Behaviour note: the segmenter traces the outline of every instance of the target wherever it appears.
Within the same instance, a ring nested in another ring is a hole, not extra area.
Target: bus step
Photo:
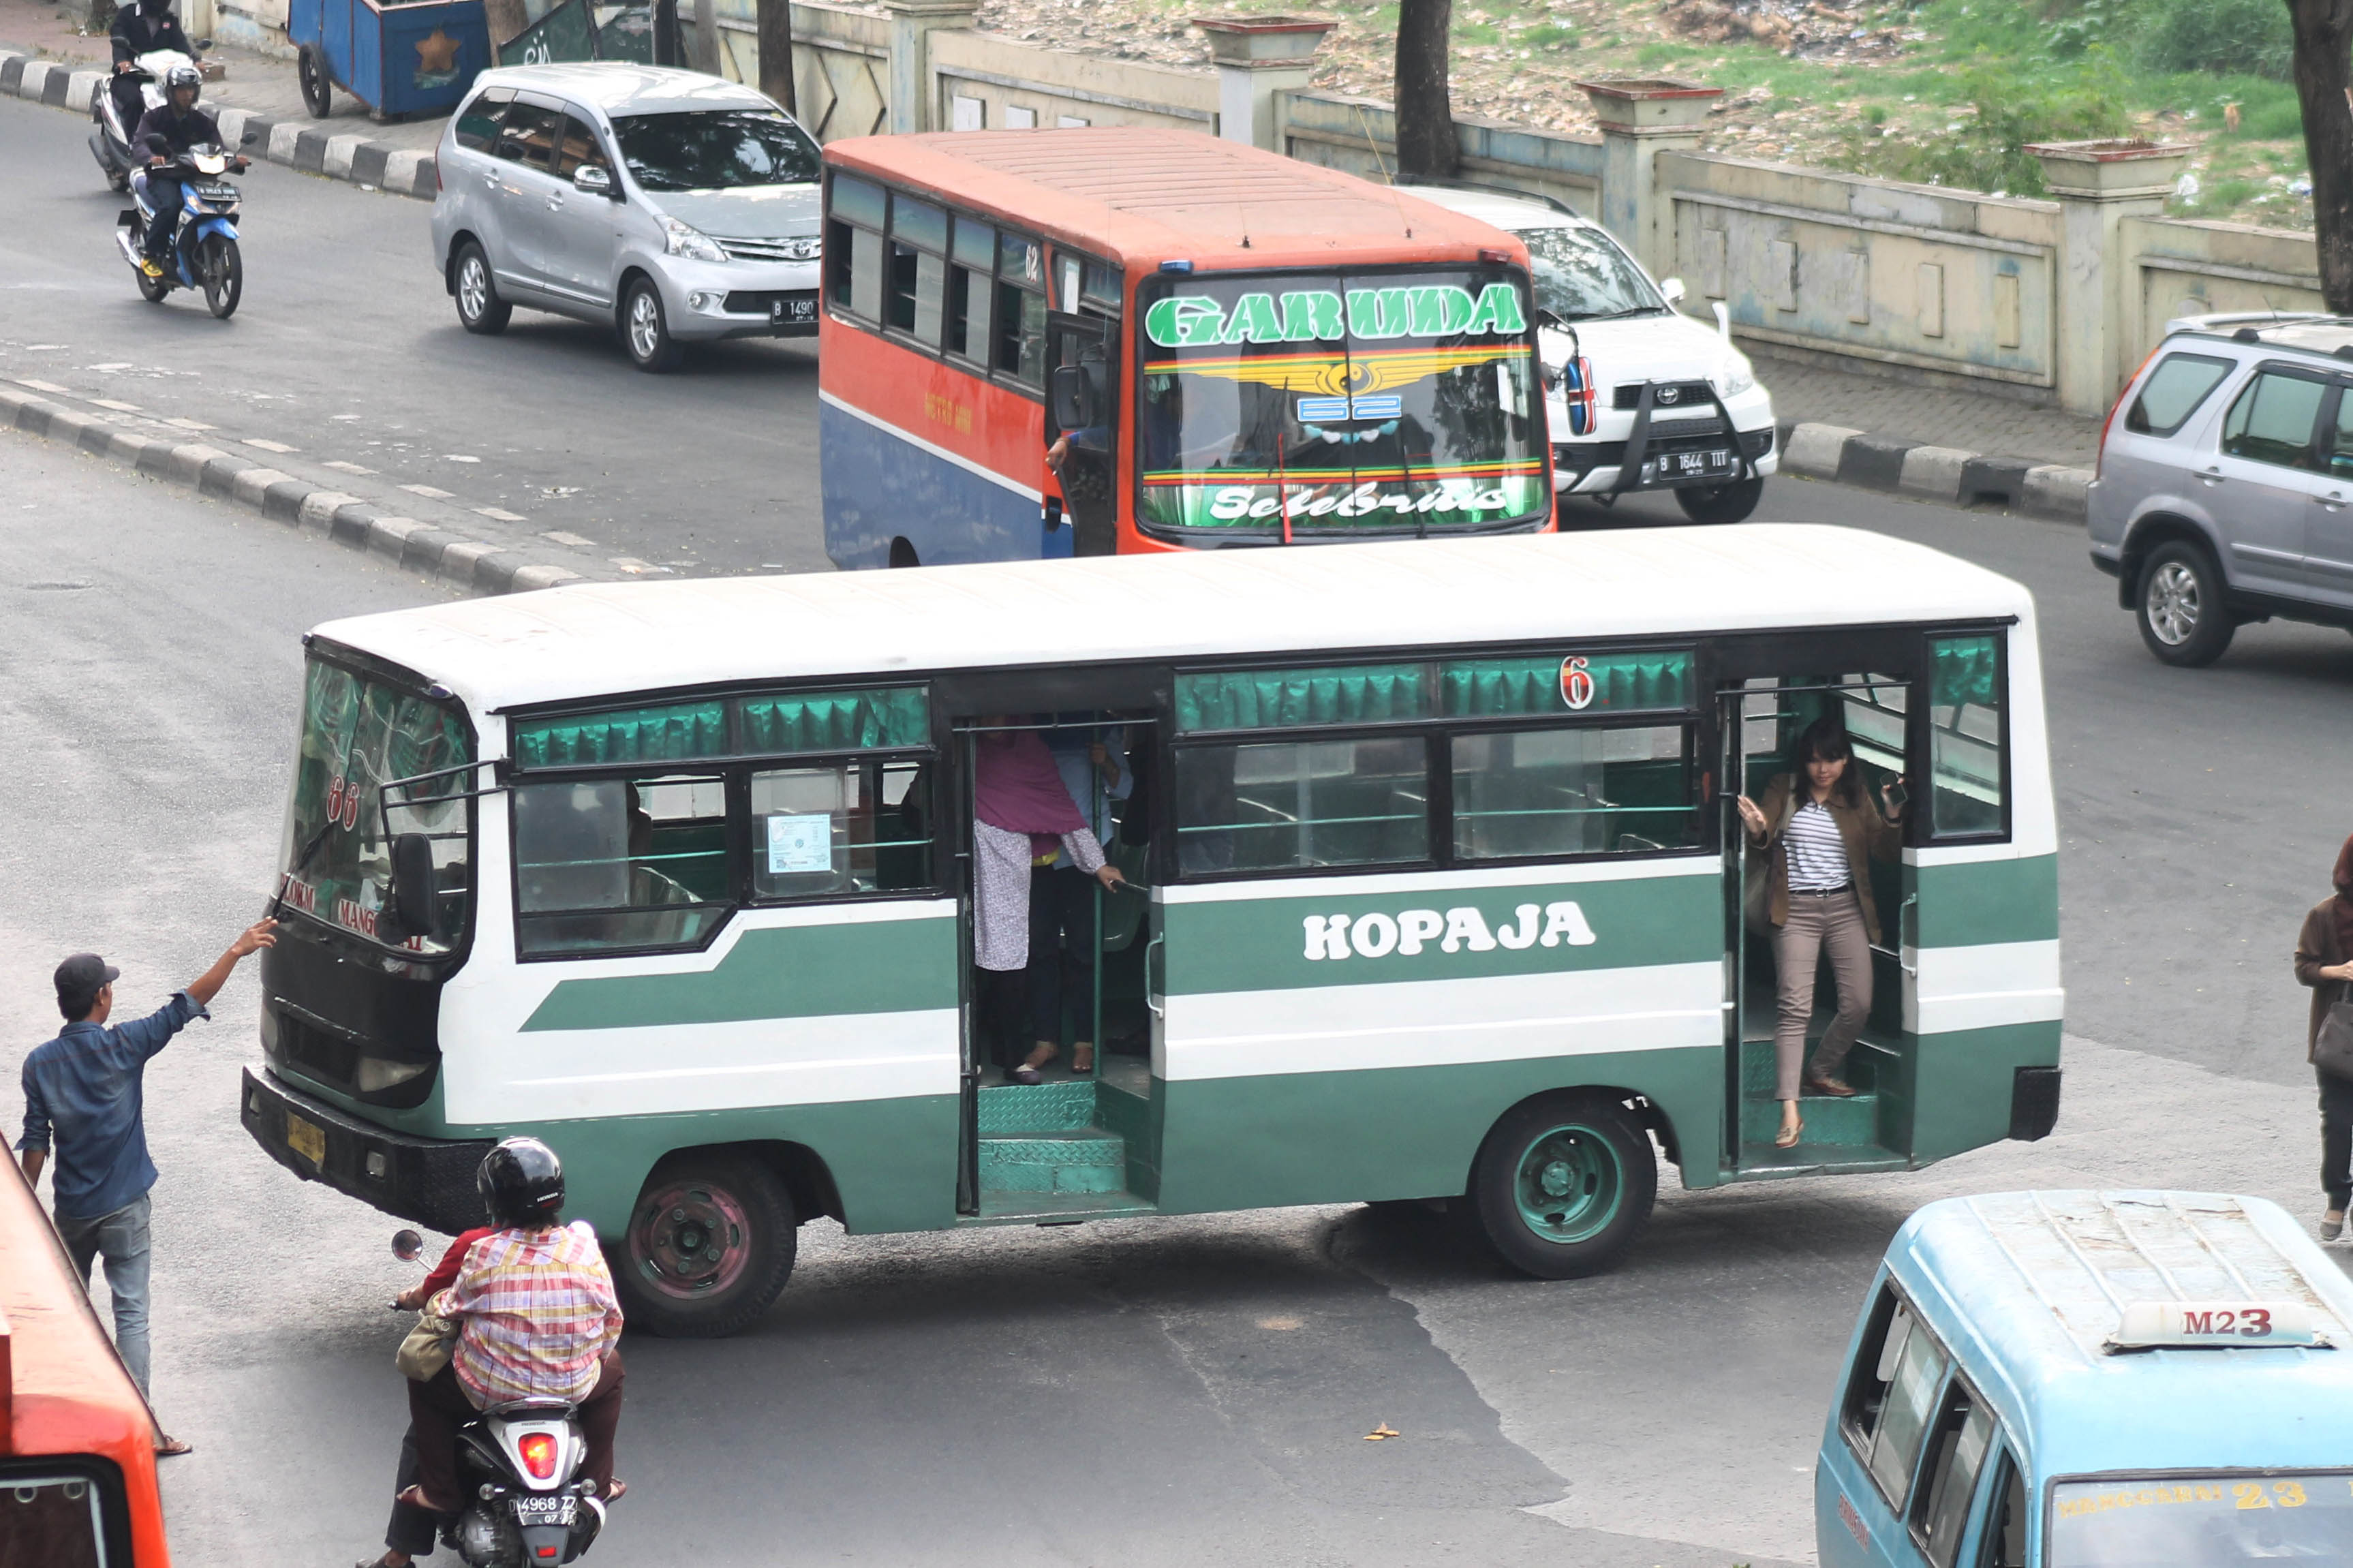
[[[984,1139],[1000,1134],[1071,1131],[1086,1129],[1095,1118],[1095,1085],[1092,1079],[1076,1079],[1029,1085],[1007,1084],[981,1087],[978,1091],[978,1131]]]
[[[978,1148],[979,1186],[984,1196],[1000,1194],[1103,1194],[1122,1192],[1126,1181],[1126,1144],[1123,1136],[1087,1127],[1065,1131],[1025,1131],[1008,1136],[982,1136]]]
[[[1737,1168],[1730,1179],[1736,1182],[1765,1181],[1824,1173],[1894,1172],[1913,1168],[1907,1157],[1878,1146],[1833,1145],[1813,1142],[1810,1118],[1806,1140],[1791,1149],[1780,1149],[1768,1141],[1742,1142]]]
[[[977,1215],[957,1215],[956,1224],[961,1226],[1013,1225],[1060,1226],[1090,1219],[1124,1217],[1157,1212],[1154,1204],[1124,1193],[1083,1194],[1046,1194],[1008,1192],[983,1194]]]
[[[1876,1147],[1880,1139],[1879,1097],[1873,1093],[1860,1093],[1851,1099],[1810,1095],[1799,1101],[1806,1144],[1850,1149]],[[1772,1099],[1745,1098],[1741,1105],[1741,1136],[1744,1145],[1762,1143],[1769,1146],[1780,1125],[1780,1104]]]

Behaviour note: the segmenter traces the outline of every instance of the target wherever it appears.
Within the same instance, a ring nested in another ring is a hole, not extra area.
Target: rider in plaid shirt
[[[400,1500],[441,1515],[457,1513],[461,1499],[456,1466],[457,1431],[481,1410],[528,1397],[575,1402],[586,1448],[585,1468],[601,1499],[615,1500],[627,1489],[612,1477],[613,1444],[620,1412],[624,1370],[617,1346],[623,1322],[612,1279],[590,1226],[559,1224],[564,1188],[560,1163],[552,1150],[535,1139],[511,1137],[486,1156],[477,1180],[495,1226],[469,1247],[453,1285],[434,1298],[429,1311],[459,1320],[461,1328],[450,1364],[430,1380],[408,1384],[419,1484],[400,1493]]]

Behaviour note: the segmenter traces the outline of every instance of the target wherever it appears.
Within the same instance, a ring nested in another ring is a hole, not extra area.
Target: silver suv
[[[685,342],[744,336],[815,336],[818,329],[820,153],[813,140],[777,106],[753,89],[698,73],[617,63],[517,66],[482,72],[436,150],[438,189],[431,224],[436,261],[468,331],[500,333],[517,304],[614,325],[635,364],[652,373],[676,368]]]
[[[2094,564],[2119,579],[2120,605],[2135,611],[2145,643],[2161,661],[2201,667],[2221,655],[2241,623],[2280,617],[2353,627],[2353,318],[2266,312],[2179,318],[2111,411],[2102,435],[2098,470],[2089,490],[2087,514]]]

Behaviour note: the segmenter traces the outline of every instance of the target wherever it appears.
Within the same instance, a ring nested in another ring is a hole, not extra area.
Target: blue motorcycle
[[[202,290],[213,317],[225,320],[236,310],[241,296],[242,270],[235,217],[242,201],[238,190],[225,178],[233,162],[242,167],[243,160],[214,145],[195,146],[164,165],[136,171],[131,179],[134,206],[121,215],[116,231],[119,247],[133,268],[142,296],[152,303],[161,303],[174,287]],[[149,226],[162,221],[175,226],[168,262],[161,277],[150,278],[139,267]],[[182,207],[174,214],[158,214],[150,194],[149,173],[169,175],[178,179]]]

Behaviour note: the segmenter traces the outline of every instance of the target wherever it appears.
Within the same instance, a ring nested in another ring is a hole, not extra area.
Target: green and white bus
[[[2057,1114],[2061,1023],[2054,828],[2032,600],[2017,584],[1921,546],[1825,526],[1754,525],[582,586],[343,620],[312,633],[279,900],[287,923],[265,960],[264,1063],[245,1074],[242,1121],[294,1173],[444,1232],[478,1222],[474,1165],[496,1137],[530,1131],[565,1158],[573,1213],[596,1225],[640,1325],[681,1335],[733,1332],[768,1307],[792,1268],[797,1226],[822,1215],[861,1235],[1343,1202],[1451,1201],[1516,1268],[1556,1279],[1609,1266],[1645,1224],[1663,1158],[1687,1187],[1915,1167],[1999,1140],[2043,1136]],[[1065,1017],[1065,1039],[1101,1043],[1092,1072],[1007,1083],[973,1046],[970,747],[983,722],[1118,726],[1136,779],[1106,847],[1134,887],[1101,895],[1092,1018]],[[1850,1068],[1855,1098],[1807,1102],[1805,1142],[1774,1148],[1772,958],[1746,910],[1753,868],[1730,797],[1760,791],[1808,722],[1842,710],[1867,784],[1907,780],[1902,862],[1879,868],[1878,1005]]]

